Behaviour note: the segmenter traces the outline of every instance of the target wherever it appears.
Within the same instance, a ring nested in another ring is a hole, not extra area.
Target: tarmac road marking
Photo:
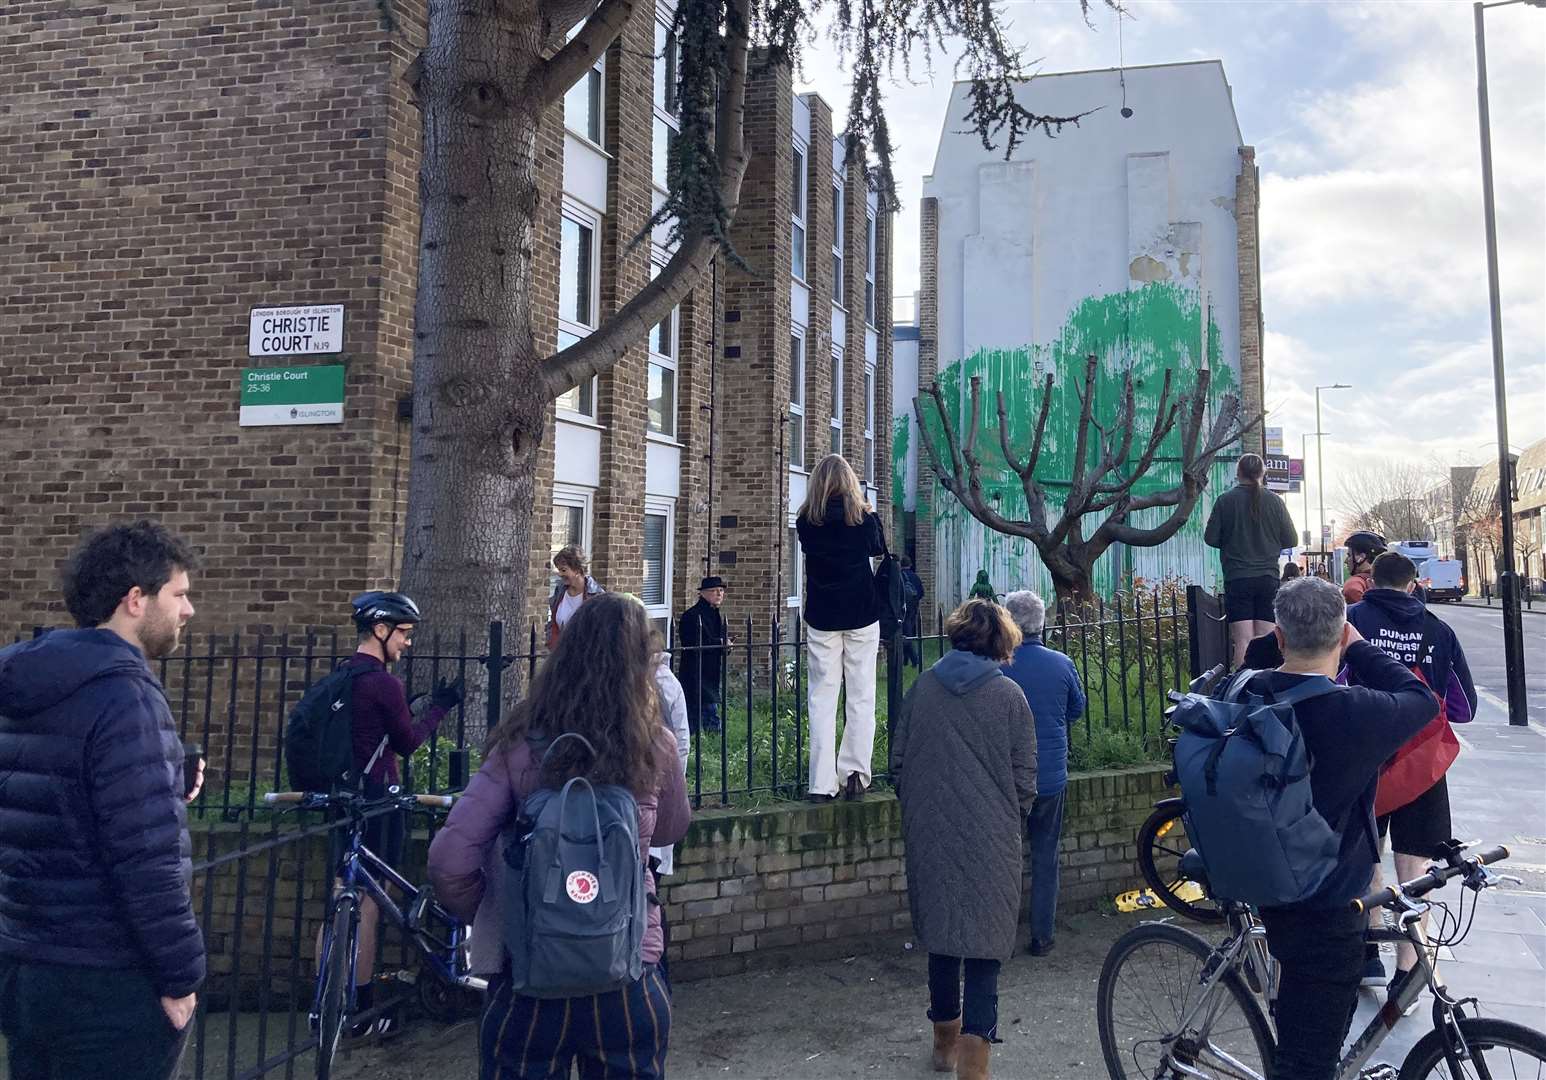
[[[1479,697],[1503,711],[1506,716],[1508,712],[1508,705],[1507,701],[1478,685],[1476,689]],[[1546,738],[1546,725],[1534,720],[1529,720],[1527,728],[1538,735]]]

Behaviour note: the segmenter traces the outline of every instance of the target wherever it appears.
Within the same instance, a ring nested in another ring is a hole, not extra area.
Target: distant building
[[[1040,114],[1090,114],[1050,139],[1033,133],[1006,162],[1002,150],[987,150],[966,121],[968,86],[955,84],[920,209],[922,254],[916,378],[897,371],[896,446],[905,438],[911,463],[918,434],[902,389],[938,381],[961,418],[969,376],[984,377],[987,435],[980,444],[986,486],[1010,516],[1024,513],[1022,488],[1000,459],[993,413],[994,392],[1004,389],[1013,437],[1029,443],[1038,386],[1048,372],[1061,380],[1091,352],[1102,358],[1098,405],[1111,411],[1125,371],[1132,370],[1151,406],[1164,370],[1172,367],[1184,389],[1201,366],[1211,368],[1215,391],[1239,393],[1247,417],[1262,413],[1262,338],[1257,227],[1258,179],[1253,148],[1243,143],[1221,63],[1201,62],[1039,76],[1021,85],[1020,102]],[[1001,588],[1050,586],[1033,545],[988,531],[938,487],[925,455],[918,453],[902,497],[916,512],[913,543],[920,571],[940,604],[961,599],[979,567]],[[1216,461],[1208,491],[1183,532],[1160,548],[1113,548],[1096,566],[1096,588],[1109,593],[1132,578],[1176,575],[1212,584],[1218,560],[1200,539],[1213,494],[1230,484],[1236,447]],[[1059,393],[1049,427],[1044,479],[1054,482],[1071,461],[1078,406],[1073,393]],[[1173,459],[1155,468],[1153,486],[1171,486],[1179,480]],[[1260,427],[1247,436],[1245,449],[1262,450]],[[1124,78],[1131,118],[1118,111]],[[1134,514],[1135,524],[1168,510]]]

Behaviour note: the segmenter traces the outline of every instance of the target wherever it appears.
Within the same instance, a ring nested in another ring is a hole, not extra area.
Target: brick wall
[[[920,200],[920,287],[916,318],[919,329],[918,362],[918,387],[920,404],[924,402],[927,389],[934,382],[938,372],[938,226],[939,204],[936,198],[928,197]],[[920,606],[921,625],[928,627],[937,623],[936,583],[938,574],[933,507],[935,475],[920,431],[918,437],[915,494],[915,567],[924,583],[925,593]],[[929,417],[929,409],[925,404],[922,414]]]
[[[1239,322],[1242,413],[1246,419],[1259,418],[1261,423],[1243,438],[1242,449],[1262,453],[1265,447],[1265,426],[1263,372],[1263,318],[1261,304],[1259,241],[1259,173],[1255,161],[1254,147],[1244,146],[1239,149],[1240,167],[1236,183],[1235,213],[1237,233],[1237,271],[1239,286]]]
[[[907,938],[910,925],[899,803],[889,795],[873,794],[861,803],[780,804],[759,810],[699,810],[677,853],[676,873],[664,881],[660,895],[671,929],[670,961],[673,979],[692,979],[892,947]],[[272,993],[282,996],[291,984],[291,956],[298,951],[301,983],[309,991],[309,960],[326,901],[325,837],[284,843],[195,877],[195,911],[200,913],[211,955],[209,996],[218,1003],[227,1000],[235,973],[249,1003],[265,974]],[[1140,886],[1134,836],[1156,800],[1167,794],[1161,765],[1072,776],[1068,788],[1061,852],[1060,914],[1088,910],[1119,893]],[[243,837],[233,826],[195,834],[195,861],[240,850]],[[427,845],[422,835],[410,839],[405,874],[421,881]],[[263,840],[260,832],[245,841],[251,846]]]

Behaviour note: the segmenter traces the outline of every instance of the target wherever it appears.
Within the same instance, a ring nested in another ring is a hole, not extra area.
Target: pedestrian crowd
[[[684,778],[693,733],[721,731],[728,635],[723,578],[708,576],[677,625],[678,670],[640,601],[604,590],[588,573],[584,553],[569,546],[555,554],[545,658],[524,697],[490,734],[483,762],[429,848],[429,876],[441,905],[471,926],[471,970],[489,980],[478,1040],[483,1080],[596,1075],[663,1077],[672,1021],[667,925],[656,892],[692,817]],[[190,845],[185,808],[202,786],[202,751],[182,743],[151,662],[171,655],[189,618],[197,552],[162,526],[143,521],[90,534],[63,570],[64,602],[77,625],[0,651],[0,1015],[15,1080],[62,1077],[165,1080],[175,1069],[207,966],[190,899]],[[1414,875],[1451,833],[1445,773],[1459,749],[1450,727],[1474,716],[1477,695],[1458,639],[1417,597],[1413,562],[1360,544],[1346,590],[1314,577],[1278,578],[1276,551],[1286,536],[1281,501],[1261,487],[1260,459],[1248,454],[1206,527],[1224,562],[1226,615],[1244,668],[1225,693],[1288,702],[1309,754],[1313,809],[1334,841],[1310,893],[1260,908],[1270,947],[1282,966],[1273,1080],[1329,1079],[1361,985],[1387,978],[1348,902],[1370,888],[1387,834],[1401,875]],[[1015,948],[1028,839],[1030,955],[1053,950],[1070,727],[1088,705],[1072,659],[1044,645],[1045,603],[1032,591],[996,595],[984,571],[973,594],[943,624],[950,649],[919,675],[902,704],[886,762],[900,803],[913,934],[927,956],[927,1006],[935,1070],[985,1080],[998,1034],[997,978]],[[915,632],[923,584],[909,563],[900,564],[901,608],[877,589],[876,561],[889,558],[884,532],[849,465],[835,454],[816,465],[795,526],[804,556],[811,800],[862,799],[873,781],[876,669],[883,620]],[[332,676],[346,686],[351,753],[342,774],[369,798],[397,790],[397,756],[411,754],[462,701],[463,687],[443,681],[411,702],[390,669],[410,646],[422,613],[404,593],[368,592],[350,602],[359,648]],[[356,1004],[369,1011],[378,914],[367,898],[362,911]],[[386,813],[372,819],[364,842],[390,865],[402,858],[403,818]],[[397,1020],[389,1008],[350,1030],[351,1037],[391,1035]],[[1398,954],[1393,988],[1414,968],[1410,952]]]

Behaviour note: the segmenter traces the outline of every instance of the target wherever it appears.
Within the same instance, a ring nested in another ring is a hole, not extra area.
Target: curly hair
[[[558,786],[575,775],[584,775],[596,782],[622,785],[637,793],[646,793],[657,783],[663,764],[659,750],[661,725],[658,693],[654,681],[658,652],[654,630],[640,601],[625,594],[599,594],[582,606],[568,623],[555,648],[536,673],[529,693],[490,734],[489,753],[504,752],[535,732],[549,740],[567,732],[581,735],[597,749],[594,759],[578,740],[566,740],[554,747],[541,775],[544,786]]]
[[[196,549],[155,521],[143,520],[134,523],[110,526],[87,535],[66,561],[60,573],[65,606],[80,628],[95,627],[110,619],[129,590],[137,586],[145,595],[155,596],[177,570],[196,571],[201,561]]]

